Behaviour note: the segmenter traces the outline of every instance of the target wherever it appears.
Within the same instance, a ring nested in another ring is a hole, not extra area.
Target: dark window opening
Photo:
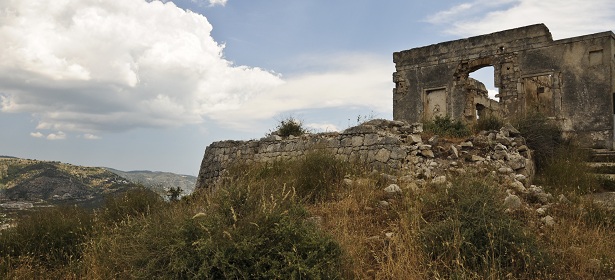
[[[484,116],[485,110],[486,107],[484,105],[480,104],[476,104],[475,106],[476,110],[476,116],[477,120],[478,120]]]
[[[538,86],[537,91],[538,94],[546,92],[545,91],[545,87],[539,87]]]

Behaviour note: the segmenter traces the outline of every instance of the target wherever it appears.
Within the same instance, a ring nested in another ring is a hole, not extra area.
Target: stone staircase
[[[588,163],[593,173],[602,178],[599,180],[602,191],[603,192],[586,195],[594,200],[600,202],[610,208],[615,208],[615,151],[604,149],[592,149],[590,160]]]
[[[587,163],[591,168],[594,173],[605,178],[615,180],[615,151],[604,149],[592,149],[591,151],[590,162]]]

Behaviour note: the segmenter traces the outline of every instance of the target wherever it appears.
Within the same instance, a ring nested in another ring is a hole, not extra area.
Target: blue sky
[[[377,1],[373,0],[335,1],[311,0],[195,0],[158,1],[132,0],[97,0],[33,1],[0,0],[0,155],[59,161],[88,166],[106,166],[124,170],[157,170],[196,175],[205,147],[213,141],[229,139],[245,140],[262,138],[279,120],[291,116],[298,118],[315,131],[335,131],[356,124],[357,118],[374,117],[391,119],[392,115],[392,94],[393,52],[542,22],[548,25],[555,39],[559,39],[615,29],[615,7],[610,0],[559,0]],[[493,89],[491,73],[483,70],[475,76]]]

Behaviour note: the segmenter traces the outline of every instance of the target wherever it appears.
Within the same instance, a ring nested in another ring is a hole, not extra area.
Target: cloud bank
[[[119,132],[144,127],[168,127],[212,121],[238,129],[248,129],[256,122],[284,113],[303,109],[360,106],[383,112],[391,110],[391,74],[394,70],[389,57],[375,57],[364,54],[351,54],[304,57],[295,62],[319,71],[287,76],[283,81],[281,75],[255,67],[234,65],[223,56],[224,45],[216,42],[211,35],[212,27],[204,16],[178,8],[171,2],[136,0],[108,1],[86,0],[66,0],[62,1],[8,1],[5,8],[0,12],[0,113],[30,113],[38,123],[32,137],[59,140],[69,138],[69,134],[77,134],[78,139],[97,140],[102,133]],[[225,0],[206,0],[212,5],[225,5]]]
[[[543,0],[539,1],[531,0],[476,0],[459,4],[451,7],[447,10],[441,11],[427,18],[428,23],[450,26],[447,30],[448,33],[464,37],[483,34],[538,23],[545,23],[552,33],[554,39],[558,39],[571,37],[610,30],[615,26],[615,6],[611,0]]]
[[[223,57],[223,45],[216,43],[211,36],[212,27],[203,15],[180,9],[170,2],[135,0],[109,1],[83,0],[49,1],[10,1],[4,1],[0,14],[0,108],[3,113],[22,112],[31,113],[38,122],[36,129],[54,131],[47,135],[46,139],[65,139],[67,134],[59,131],[82,133],[85,139],[97,139],[96,133],[128,130],[140,127],[167,127],[201,122],[209,114],[237,108],[251,98],[282,84],[279,75],[254,67],[236,66]],[[223,5],[226,1],[217,0],[210,3]],[[43,137],[43,133],[35,132],[32,137]]]

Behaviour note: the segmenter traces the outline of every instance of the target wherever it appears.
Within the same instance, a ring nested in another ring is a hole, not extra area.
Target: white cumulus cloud
[[[555,39],[571,37],[610,30],[615,26],[615,7],[612,0],[543,0],[539,1],[533,0],[476,0],[459,4],[431,16],[426,19],[429,23],[445,25],[448,33],[461,36],[468,36],[479,35],[517,27],[539,23],[546,23]]]
[[[83,138],[89,140],[96,140],[100,139],[100,137],[96,135],[87,133],[83,135]]]
[[[0,113],[22,112],[31,113],[38,121],[36,129],[94,134],[106,131],[121,131],[141,127],[164,127],[198,123],[211,114],[240,107],[252,98],[281,84],[282,80],[278,75],[258,68],[234,65],[223,57],[223,45],[217,43],[211,36],[212,27],[204,16],[178,8],[171,2],[136,0],[109,1],[87,0],[73,0],[53,1],[34,0],[30,1],[4,1],[0,10]],[[58,132],[47,135],[49,139],[64,139],[66,134]],[[223,5],[227,1],[211,0],[211,4]]]
[[[31,136],[35,138],[41,138],[45,136],[40,132],[31,132],[30,135]]]
[[[62,140],[66,139],[66,134],[64,132],[60,131],[56,132],[58,133],[51,133],[47,135],[46,139],[51,140]]]
[[[209,0],[210,7],[211,6],[219,5],[221,6],[225,6],[227,2],[227,0]]]

